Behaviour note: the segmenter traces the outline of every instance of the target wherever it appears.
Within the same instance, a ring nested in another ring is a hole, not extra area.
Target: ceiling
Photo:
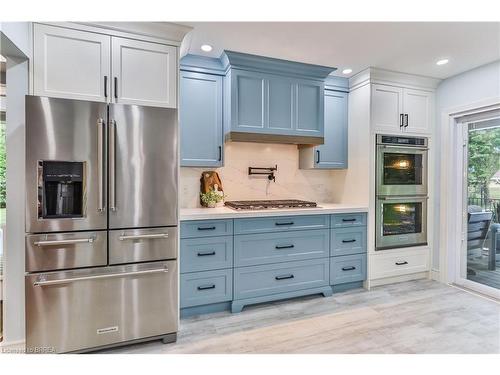
[[[415,22],[273,22],[182,22],[194,29],[188,34],[182,47],[183,52],[214,57],[219,57],[224,49],[308,63],[337,67],[336,75],[342,76],[341,70],[351,67],[352,73],[344,76],[350,76],[368,67],[374,67],[444,79],[487,63],[500,59],[500,22],[439,22],[433,23]],[[211,44],[213,49],[209,54],[200,50],[202,44]],[[436,60],[448,58],[450,63],[440,66],[436,66]]]

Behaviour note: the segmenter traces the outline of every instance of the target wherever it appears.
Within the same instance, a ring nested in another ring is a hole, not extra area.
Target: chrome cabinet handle
[[[64,245],[83,243],[93,243],[95,239],[95,238],[90,237],[92,238],[71,239],[63,240],[52,240],[38,241],[34,242],[34,245],[37,246],[41,247],[45,246]]]
[[[82,281],[98,279],[113,278],[119,277],[136,276],[154,274],[160,273],[164,273],[168,272],[168,268],[167,267],[160,269],[147,270],[127,272],[123,273],[114,273],[98,275],[90,276],[86,276],[63,279],[53,280],[43,280],[41,279],[33,283],[34,286],[41,286],[39,287],[54,285],[66,284],[78,281]]]
[[[152,239],[169,238],[168,233],[159,233],[157,234],[147,234],[127,235],[123,235],[119,237],[120,242],[121,241],[128,240],[147,239]]]
[[[116,211],[116,123],[113,119],[109,124],[109,186],[109,203],[111,211]]]
[[[99,212],[103,212],[105,210],[104,197],[105,193],[104,192],[104,162],[104,141],[103,137],[104,127],[104,122],[102,118],[97,119],[97,162],[98,184],[98,206],[97,208]]]

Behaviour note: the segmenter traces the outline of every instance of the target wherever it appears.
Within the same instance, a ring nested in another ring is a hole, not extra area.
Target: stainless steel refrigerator
[[[26,96],[26,286],[26,344],[28,352],[65,352],[82,351],[153,339],[162,339],[166,342],[175,341],[178,324],[178,137],[177,110],[171,109]]]

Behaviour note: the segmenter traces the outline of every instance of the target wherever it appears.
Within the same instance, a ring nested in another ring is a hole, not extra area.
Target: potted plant
[[[208,192],[204,193],[200,193],[201,200],[206,206],[211,208],[215,207],[217,203],[223,200],[225,196],[222,192],[214,190],[209,190]]]

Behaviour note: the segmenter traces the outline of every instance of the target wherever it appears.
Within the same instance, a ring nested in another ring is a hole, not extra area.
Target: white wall
[[[465,105],[469,105],[489,99],[500,97],[500,60],[492,63],[479,67],[442,81],[438,87],[436,93],[436,138],[435,145],[441,145],[441,139],[442,113]],[[432,269],[439,270],[439,232],[437,229],[434,233],[434,249],[432,263]],[[436,153],[435,166],[436,176],[441,176],[441,159],[439,153]],[[440,200],[436,199],[434,223],[440,223]],[[440,179],[436,177],[434,188],[436,192],[440,192]]]

